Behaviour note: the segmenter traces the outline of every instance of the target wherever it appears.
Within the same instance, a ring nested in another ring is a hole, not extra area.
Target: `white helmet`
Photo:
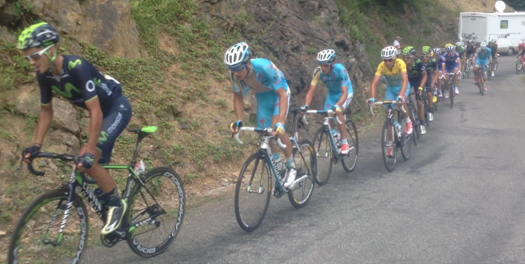
[[[250,58],[250,49],[248,45],[244,42],[241,42],[234,45],[227,50],[224,56],[224,62],[228,68],[233,69],[237,68],[242,65],[246,63]]]
[[[320,51],[317,56],[317,59],[320,64],[330,64],[334,62],[336,57],[335,51],[332,49],[327,49]]]
[[[487,46],[487,42],[486,41],[482,41],[480,45],[481,48],[485,48]]]
[[[397,53],[397,49],[393,46],[387,46],[383,48],[381,52],[381,57],[384,59],[393,59],[395,58]]]

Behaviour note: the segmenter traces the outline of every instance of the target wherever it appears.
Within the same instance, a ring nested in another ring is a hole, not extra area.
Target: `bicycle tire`
[[[520,59],[519,58],[516,62],[516,74],[520,74],[520,73],[522,70],[522,64]]]
[[[26,263],[35,262],[36,258],[41,261],[48,261],[52,263],[59,258],[63,263],[68,258],[64,258],[64,250],[68,250],[74,247],[74,255],[70,263],[80,263],[81,260],[87,247],[89,230],[89,223],[88,212],[82,199],[76,194],[73,197],[72,208],[76,209],[77,214],[73,214],[69,213],[68,224],[65,229],[59,246],[47,245],[39,241],[41,244],[36,247],[20,248],[20,243],[22,238],[26,238],[23,233],[28,226],[31,233],[33,233],[46,228],[50,229],[51,224],[56,224],[57,233],[62,221],[62,216],[58,216],[58,208],[60,205],[60,211],[64,209],[60,201],[67,202],[69,189],[54,189],[46,192],[37,197],[25,210],[17,224],[11,237],[8,254],[8,263]],[[76,233],[76,229],[70,232],[71,228],[72,220],[74,216],[78,216],[79,221],[79,243],[75,246],[76,242],[70,243],[72,234]],[[33,218],[49,211],[53,209],[57,217],[50,223],[51,218],[47,217],[43,226]],[[46,206],[58,200],[59,203],[54,206],[46,207]],[[27,254],[28,258],[34,258],[27,260],[20,259]],[[36,250],[33,255],[29,251],[32,249]],[[30,241],[37,241],[31,237]],[[33,236],[35,234],[27,234]]]
[[[315,135],[313,142],[314,149],[317,156],[317,162],[318,162],[316,175],[314,179],[317,185],[322,186],[326,184],[331,175],[332,168],[333,162],[334,152],[330,143],[328,131],[321,127]]]
[[[420,137],[420,120],[419,120],[417,111],[412,101],[411,101],[409,105],[409,114],[411,119],[413,123],[413,132],[417,137],[418,140]]]
[[[344,170],[348,173],[354,170],[357,163],[358,158],[359,144],[358,139],[358,135],[355,123],[351,120],[347,120],[346,122],[347,138],[349,146],[352,145],[353,147],[346,156],[342,157],[342,160],[341,160]],[[351,157],[355,154],[353,158]]]
[[[453,108],[453,104],[455,93],[455,87],[453,85],[453,81],[450,81],[449,86],[449,96],[451,104],[451,108]],[[453,79],[451,78],[450,78],[451,80]]]
[[[382,132],[382,136],[381,145],[383,157],[384,164],[387,170],[387,171],[391,172],[394,171],[397,159],[398,144],[397,143],[398,140],[397,135],[394,130],[392,125],[390,125],[390,121],[386,120],[383,125]],[[388,127],[390,127],[391,131],[392,139],[394,147],[393,153],[393,157],[388,157],[387,154],[388,149],[387,145],[387,141],[391,141],[387,138],[388,134]]]
[[[314,179],[316,174],[317,160],[316,154],[312,143],[308,140],[303,140],[299,142],[298,141],[299,149],[293,149],[293,155],[296,167],[298,173],[296,179],[300,179],[301,177],[306,176],[302,181],[296,182],[294,187],[288,191],[288,197],[292,205],[296,208],[301,208],[305,206],[311,197],[315,186],[315,181]],[[297,198],[301,194],[301,198]],[[307,156],[307,155],[309,155],[309,161]]]
[[[243,165],[237,181],[235,193],[235,200],[234,202],[236,218],[239,225],[245,232],[252,232],[258,228],[264,218],[268,208],[271,196],[272,186],[272,177],[269,166],[266,162],[264,155],[259,152],[256,152],[249,156]],[[253,223],[248,223],[245,221],[249,218],[244,213],[245,211],[240,209],[240,197],[241,191],[250,194],[250,195],[255,194],[255,196],[262,194],[266,197],[264,203],[261,203],[262,207],[255,216]],[[241,188],[244,179],[248,179],[248,185],[249,187],[256,176],[259,176],[255,180],[259,180],[258,193],[247,192],[248,188]],[[253,162],[255,162],[255,166],[247,178],[245,174],[249,166]],[[262,175],[256,175],[259,165],[261,168]],[[264,182],[266,182],[268,186],[263,187]],[[263,176],[265,172],[267,176]]]
[[[400,145],[399,148],[401,151],[402,156],[405,161],[406,161],[410,158],[411,148],[411,142],[409,141],[404,145]],[[406,126],[406,122],[403,120],[402,115],[398,115],[398,122],[401,124],[405,124],[405,128]],[[403,138],[409,136],[409,135],[404,134]],[[413,135],[410,137],[414,137]],[[399,138],[398,141],[400,140]],[[397,144],[399,144],[398,142]]]
[[[489,70],[487,73],[487,79],[490,80],[491,80],[492,76],[491,77],[491,73],[493,70],[493,66],[491,62]]]
[[[139,223],[145,223],[127,233],[126,241],[133,252],[142,257],[147,258],[154,257],[166,251],[175,240],[183,223],[185,211],[186,198],[183,183],[179,175],[173,169],[166,167],[157,167],[142,175],[141,179],[144,184],[136,184],[130,193],[128,200],[129,205],[123,223],[129,223],[130,226]],[[160,243],[156,242],[146,242],[139,238],[139,236],[146,233],[158,231],[160,232],[168,230],[166,239],[161,235],[149,235],[149,237],[161,241]],[[152,195],[156,192],[163,193],[170,193],[167,199],[162,199],[162,206],[156,202],[157,198]],[[138,212],[135,220],[133,213]],[[155,217],[153,217],[160,212],[165,212]],[[148,202],[148,198],[152,198],[153,201]],[[147,231],[140,231],[143,227]],[[141,205],[147,206],[144,210]],[[149,184],[151,182],[151,186],[145,186]],[[136,199],[140,197],[144,200]],[[177,194],[172,195],[175,191]],[[152,225],[155,228],[151,229]]]

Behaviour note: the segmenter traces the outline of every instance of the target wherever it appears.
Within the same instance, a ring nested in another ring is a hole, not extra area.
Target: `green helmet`
[[[403,55],[406,56],[413,56],[415,53],[415,48],[414,50],[413,46],[408,46],[404,48],[403,51]]]
[[[17,48],[23,50],[33,47],[39,47],[48,46],[59,42],[59,37],[56,29],[52,27],[46,22],[40,22],[42,23],[35,24],[25,29],[19,36],[18,41]]]
[[[425,55],[429,55],[431,51],[431,48],[428,46],[423,46],[422,49],[422,54]]]

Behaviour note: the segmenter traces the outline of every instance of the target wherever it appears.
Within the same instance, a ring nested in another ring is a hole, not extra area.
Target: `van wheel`
[[[514,49],[513,48],[509,48],[507,52],[508,57],[509,56],[513,56],[514,54]]]

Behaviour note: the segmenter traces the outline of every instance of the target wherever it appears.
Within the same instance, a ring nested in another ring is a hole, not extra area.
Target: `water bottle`
[[[135,164],[134,168],[135,172],[137,175],[141,175],[145,170],[145,165],[143,161],[144,160],[141,160]]]
[[[282,177],[286,176],[285,175],[285,168],[284,161],[277,152],[272,155],[272,158],[274,162],[276,169],[276,170],[280,175]]]
[[[341,136],[339,132],[340,131],[338,131],[334,129],[332,129],[331,133],[337,148],[341,148]]]
[[[399,122],[395,120],[394,123],[395,128],[398,138],[401,138],[402,133],[401,130],[401,126]]]

